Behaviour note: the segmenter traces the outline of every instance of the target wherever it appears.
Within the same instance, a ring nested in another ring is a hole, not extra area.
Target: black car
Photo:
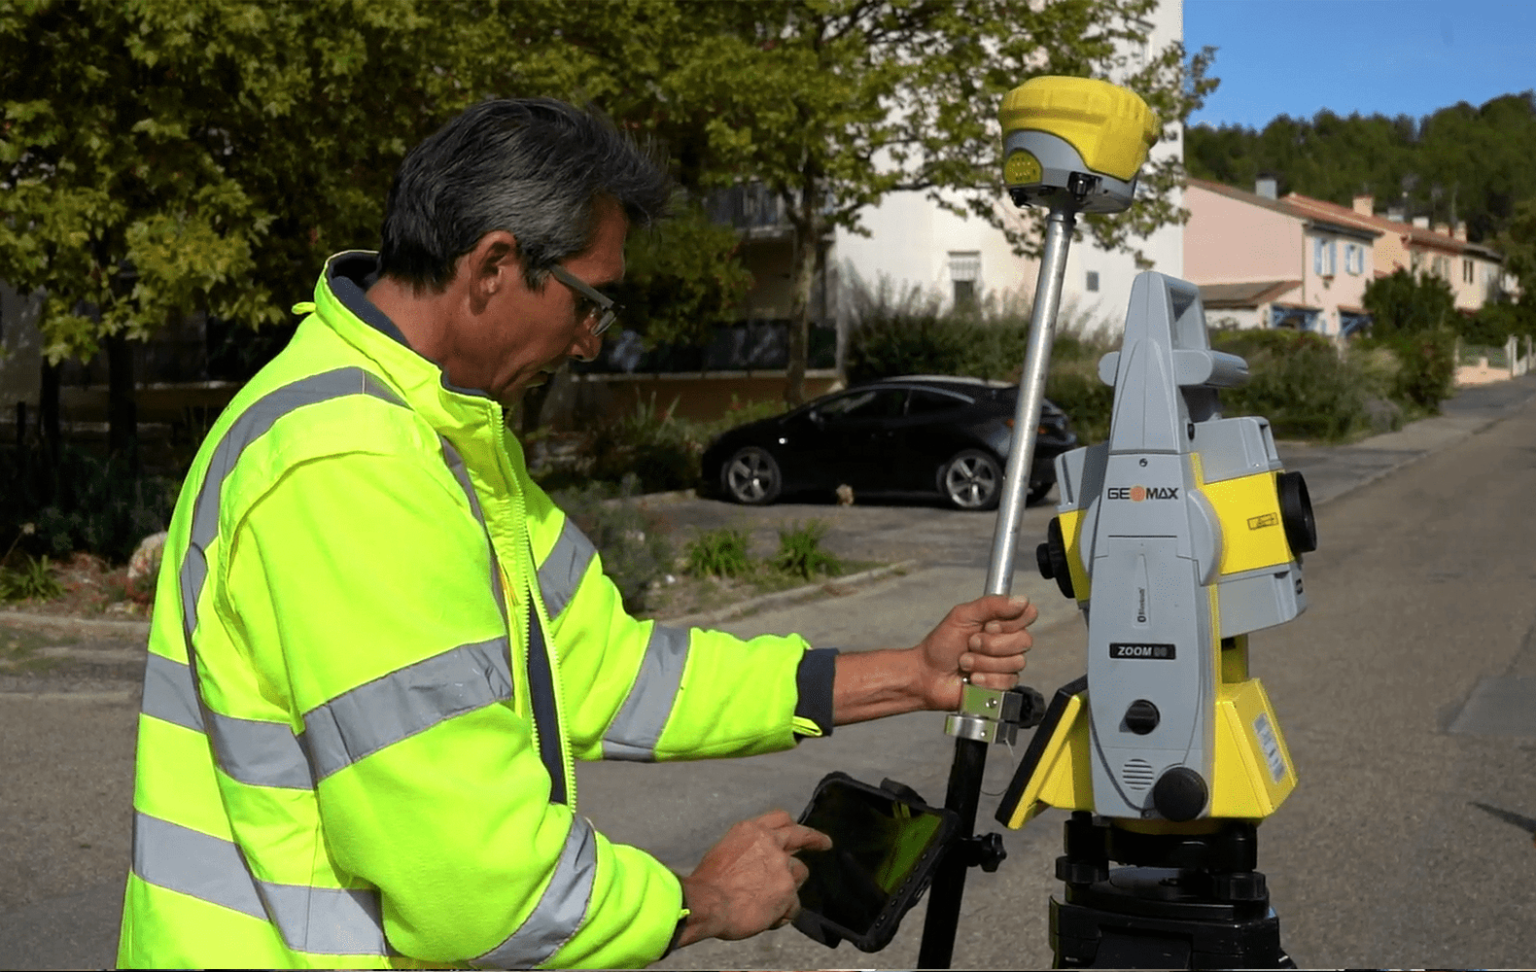
[[[851,487],[855,495],[938,493],[951,504],[964,510],[994,510],[1000,498],[1018,394],[1017,386],[960,377],[913,376],[866,383],[818,399],[780,416],[750,423],[725,432],[704,452],[703,474],[706,484],[717,485],[726,497],[745,504],[768,504],[785,494]],[[1066,414],[1047,400],[1043,405],[1027,501],[1039,502],[1055,483],[1054,457],[1078,445]]]

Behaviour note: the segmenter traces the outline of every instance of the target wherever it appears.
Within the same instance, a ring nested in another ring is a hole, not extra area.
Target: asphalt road
[[[1520,967],[1536,957],[1536,773],[1536,521],[1527,510],[1536,485],[1536,378],[1467,390],[1448,403],[1443,416],[1347,449],[1281,448],[1287,467],[1305,472],[1318,508],[1319,550],[1305,559],[1311,610],[1295,623],[1254,636],[1252,662],[1274,701],[1302,784],[1260,832],[1260,868],[1267,873],[1287,948],[1304,967]],[[23,641],[47,651],[49,671],[0,667],[0,878],[0,966],[22,969],[110,966],[128,845],[139,632],[120,628],[57,628],[0,615],[0,642]],[[688,868],[733,821],[779,806],[798,812],[820,776],[837,768],[874,783],[888,776],[941,800],[952,748],[939,716],[925,713],[842,730],[789,753],[740,761],[661,766],[595,765],[579,769],[580,805],[609,836],[645,847],[677,868]],[[830,521],[829,546],[855,559],[919,559],[921,570],[837,597],[760,613],[722,626],[742,634],[794,630],[848,650],[911,644],[952,604],[982,592],[994,521],[933,507],[809,504],[753,512],[705,500],[657,504],[677,532],[746,521],[767,543],[778,523],[815,516]],[[1048,814],[1005,838],[1010,857],[994,875],[971,872],[955,949],[956,967],[1025,968],[1050,965],[1047,913],[1061,817]],[[913,911],[891,948],[871,957],[845,945],[832,953],[786,928],[742,943],[700,943],[669,958],[665,968],[902,968],[915,964],[923,914]],[[1044,611],[1026,679],[1047,693],[1083,671],[1083,628],[1070,604],[1032,570],[1032,551],[1052,510],[1028,511],[1014,589],[1034,597]],[[1012,773],[1013,757],[1001,749],[990,758],[982,825]]]

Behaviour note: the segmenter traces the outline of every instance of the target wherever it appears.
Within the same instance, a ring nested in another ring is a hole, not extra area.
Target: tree
[[[48,362],[89,357],[105,345],[110,362],[112,452],[131,452],[134,436],[129,342],[145,340],[177,316],[204,312],[254,327],[281,321],[327,252],[373,238],[394,164],[409,143],[470,96],[450,69],[454,41],[476,26],[469,7],[432,8],[428,17],[410,1],[381,6],[331,0],[314,4],[103,2],[35,2],[0,5],[0,125],[0,276],[23,290],[47,292],[41,323]]]
[[[1003,94],[1035,75],[1103,76],[1125,69],[1124,45],[1145,38],[1139,18],[1154,8],[1155,0],[1075,0],[1025,5],[1001,0],[744,0],[730,4],[678,1],[646,5],[682,12],[671,18],[687,36],[668,50],[671,63],[657,63],[654,87],[668,117],[694,119],[699,126],[690,148],[703,187],[758,181],[779,198],[800,243],[794,265],[788,401],[803,400],[812,287],[824,267],[824,242],[835,228],[861,233],[860,211],[896,191],[924,191],[946,210],[979,216],[1002,229],[1021,253],[1039,249],[1038,234],[1004,216],[996,114]],[[1147,99],[1169,130],[1184,120],[1216,83],[1203,77],[1211,53],[1196,54],[1186,69],[1183,47],[1173,44],[1128,77],[1128,84]],[[1132,249],[1134,238],[1181,216],[1167,197],[1182,175],[1176,159],[1166,159],[1143,170],[1144,197],[1125,215],[1085,219],[1086,230],[1103,246]]]
[[[1417,334],[1449,328],[1456,317],[1453,292],[1449,284],[1440,277],[1427,274],[1415,275],[1401,268],[1389,276],[1377,278],[1367,283],[1362,300],[1365,308],[1372,316],[1370,331],[1372,338],[1382,338],[1400,334]]]

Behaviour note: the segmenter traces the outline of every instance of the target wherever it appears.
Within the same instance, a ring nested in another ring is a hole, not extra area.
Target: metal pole
[[[1009,454],[986,589],[986,594],[1010,594],[1018,527],[1022,518],[1037,433],[1037,428],[1075,217],[1075,208],[1060,207],[1050,210],[1031,321],[1030,336],[1015,415],[1014,440]],[[950,967],[967,871],[973,862],[968,851],[973,837],[988,743],[958,737],[944,805],[959,815],[957,839],[937,869],[930,890],[918,965],[925,969]]]
[[[986,594],[1010,594],[1018,531],[1022,519],[1036,445],[1037,431],[1070,245],[1075,222],[1075,210],[1063,207],[1052,209],[1049,214],[1031,321],[1030,338],[1016,406],[1014,440],[1008,459],[1004,493],[1000,502],[986,587]]]

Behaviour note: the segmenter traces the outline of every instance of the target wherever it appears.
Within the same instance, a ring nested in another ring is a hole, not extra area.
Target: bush
[[[691,425],[673,418],[674,401],[667,409],[658,411],[654,396],[638,402],[633,410],[614,422],[601,424],[589,439],[584,450],[587,461],[586,475],[594,480],[618,484],[631,475],[638,478],[638,492],[659,492],[691,488],[698,483],[703,445]]]
[[[45,555],[37,559],[26,557],[26,565],[18,569],[0,568],[0,602],[31,599],[48,600],[62,596],[63,590],[55,577],[48,557]]]
[[[849,333],[846,367],[850,383],[914,374],[960,375],[984,379],[1017,381],[1024,365],[1028,343],[1031,308],[1029,299],[989,300],[982,307],[945,311],[940,295],[914,286],[897,295],[886,278],[872,290],[856,280],[852,293],[852,325]],[[1053,362],[1091,357],[1095,360],[1114,345],[1093,319],[1079,312],[1070,300],[1059,308],[1052,354]]]
[[[1450,330],[1403,333],[1371,340],[1371,345],[1391,348],[1401,364],[1392,392],[1394,398],[1432,413],[1439,413],[1439,403],[1453,394],[1456,365],[1455,336]]]
[[[1045,394],[1048,399],[1068,413],[1073,422],[1073,428],[1082,445],[1096,444],[1108,439],[1114,396],[1114,387],[1103,384],[1098,375],[1098,358],[1081,357],[1074,360],[1054,362],[1047,379]]]
[[[12,535],[28,522],[36,527],[23,546],[33,552],[63,558],[76,551],[90,552],[115,565],[126,562],[144,537],[167,528],[180,485],[170,479],[131,473],[123,462],[102,459],[68,446],[61,451],[57,466],[50,466],[41,450],[33,448],[21,454],[9,476],[0,476],[0,535]]]
[[[595,482],[582,487],[552,492],[552,498],[594,543],[602,559],[604,571],[618,587],[626,610],[633,613],[644,610],[651,587],[665,577],[673,562],[672,549],[664,534],[662,522],[628,501],[637,492],[638,484],[633,476],[617,487],[612,484]]]
[[[778,551],[771,561],[772,566],[783,573],[808,580],[818,575],[837,576],[843,572],[843,566],[840,560],[822,548],[821,543],[827,528],[824,522],[813,519],[802,526],[798,523],[790,528],[779,531],[780,546]]]
[[[1326,337],[1302,332],[1266,331],[1261,334],[1286,334],[1283,338],[1258,339],[1275,348],[1247,355],[1251,378],[1245,386],[1221,391],[1223,415],[1259,415],[1268,419],[1277,437],[1341,441],[1368,427],[1371,420],[1366,408],[1367,394],[1358,366],[1342,355]]]
[[[688,572],[694,576],[739,577],[748,573],[752,567],[748,554],[748,536],[744,531],[723,528],[704,532],[687,546],[685,552]]]

